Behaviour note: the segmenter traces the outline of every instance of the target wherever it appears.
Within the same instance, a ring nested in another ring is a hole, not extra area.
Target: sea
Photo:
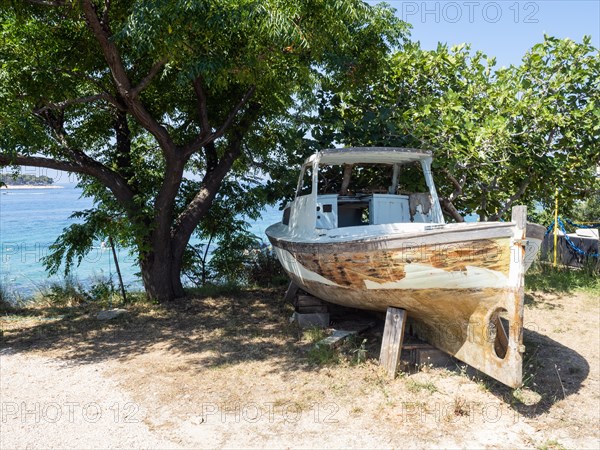
[[[49,277],[41,260],[49,253],[50,246],[66,227],[77,221],[69,217],[75,212],[91,208],[93,204],[92,199],[83,197],[80,190],[73,184],[64,184],[54,188],[28,189],[13,188],[0,190],[0,285],[5,292],[25,298],[45,290],[52,282],[60,282],[64,277],[62,273]],[[73,272],[73,277],[84,286],[89,286],[100,280],[117,279],[112,253],[105,243],[98,241],[90,252]],[[142,285],[135,256],[127,248],[119,248],[117,252],[118,260],[126,288],[133,290],[141,289]],[[267,243],[265,228],[281,220],[281,213],[277,207],[268,206],[264,209],[261,218],[249,223],[249,231]]]

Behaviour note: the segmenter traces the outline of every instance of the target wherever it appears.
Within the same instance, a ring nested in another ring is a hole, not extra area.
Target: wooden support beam
[[[294,304],[296,312],[301,313],[327,313],[328,309],[327,304],[322,300],[316,297],[309,295],[297,295],[296,299]]]
[[[387,311],[385,324],[380,354],[380,364],[385,367],[389,376],[394,379],[399,364],[406,320],[406,311],[402,309],[392,307],[388,307]]]
[[[327,313],[328,309],[326,305],[322,305],[304,306],[298,305],[296,308],[296,312],[301,313]]]
[[[294,300],[300,288],[292,281],[291,281],[285,294],[284,298],[284,302],[287,302],[291,304],[294,304]]]

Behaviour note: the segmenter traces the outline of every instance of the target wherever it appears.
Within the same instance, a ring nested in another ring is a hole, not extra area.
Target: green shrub
[[[283,268],[272,251],[253,235],[240,233],[229,240],[224,240],[218,243],[212,253],[207,252],[206,244],[188,246],[183,269],[183,277],[195,288],[213,285],[237,286],[237,288],[250,285],[265,287],[279,286],[287,284],[289,280]]]
[[[51,283],[46,291],[42,295],[41,301],[46,303],[50,306],[78,306],[86,302],[91,300],[91,298],[79,281],[74,276],[67,276],[62,281]]]
[[[12,312],[13,308],[13,305],[11,301],[10,293],[4,284],[0,280],[0,313]]]
[[[92,282],[91,286],[87,292],[88,296],[95,302],[106,303],[119,302],[123,300],[116,294],[116,290],[112,279],[102,278],[95,278]]]
[[[288,283],[289,280],[284,270],[276,256],[268,249],[261,249],[255,253],[248,264],[247,269],[248,273],[247,278],[250,283],[256,285],[263,287],[280,286]]]
[[[88,288],[84,287],[74,276],[68,276],[58,282],[54,282],[44,289],[40,289],[40,293],[34,301],[51,306],[71,307],[93,302],[103,305],[112,305],[113,302],[117,303],[123,301],[115,290],[113,280],[105,278],[94,278]]]

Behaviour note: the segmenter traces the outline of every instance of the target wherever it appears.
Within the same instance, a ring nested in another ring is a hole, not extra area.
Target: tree
[[[517,202],[546,207],[553,204],[557,187],[563,211],[568,212],[579,198],[584,198],[599,189],[595,171],[600,159],[600,57],[587,36],[582,43],[547,37],[543,42],[534,46],[524,57],[521,65],[494,70],[495,60],[464,45],[451,48],[441,44],[435,51],[422,50],[418,44],[406,45],[392,56],[387,70],[362,84],[348,88],[342,84],[331,84],[321,94],[320,116],[312,132],[322,146],[336,141],[350,145],[378,145],[411,146],[433,150],[435,158],[436,179],[444,212],[454,220],[462,221],[464,215],[475,212],[484,220],[508,219],[511,206]]]
[[[582,222],[589,225],[595,225],[600,224],[600,192],[596,192],[595,194],[589,197],[583,201],[578,203],[574,209],[573,220],[577,222]]]
[[[127,218],[122,237],[137,249],[146,294],[164,302],[184,295],[180,274],[188,240],[208,213],[224,181],[252,169],[270,169],[279,159],[280,145],[274,145],[274,137],[299,109],[298,99],[311,96],[316,86],[327,77],[369,72],[394,47],[400,43],[405,27],[386,6],[371,6],[356,0],[255,1],[251,0],[178,1],[164,0],[32,0],[20,3],[1,3],[2,37],[0,53],[0,165],[25,165],[51,168],[79,174],[85,193],[96,198],[98,210],[117,221]],[[187,180],[193,174],[198,181]]]

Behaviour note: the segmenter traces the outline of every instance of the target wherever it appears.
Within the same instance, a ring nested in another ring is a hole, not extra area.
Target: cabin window
[[[318,192],[319,195],[332,194],[339,194],[342,185],[343,173],[343,166],[334,166],[322,165],[319,167]]]
[[[367,164],[341,165],[321,165],[319,168],[318,195],[330,194],[349,195],[371,194],[375,193],[386,194],[406,194],[416,192],[429,192],[420,162],[401,165],[398,183],[394,190],[392,186],[393,174],[393,164]],[[305,193],[310,193],[310,176],[307,168],[304,178],[303,184],[309,190]]]
[[[397,192],[394,193],[401,194],[422,193],[428,193],[429,189],[426,183],[424,174],[420,163],[403,164],[400,168]]]
[[[369,164],[364,164],[360,165],[355,165],[352,170],[351,179],[348,194],[365,194],[380,193],[385,194],[389,192],[389,188],[391,184],[393,169],[393,165]]]
[[[358,193],[387,193],[389,184],[392,177],[392,170],[390,165],[360,164],[362,165],[321,165],[319,168],[318,195],[332,194],[347,195],[354,195]]]

